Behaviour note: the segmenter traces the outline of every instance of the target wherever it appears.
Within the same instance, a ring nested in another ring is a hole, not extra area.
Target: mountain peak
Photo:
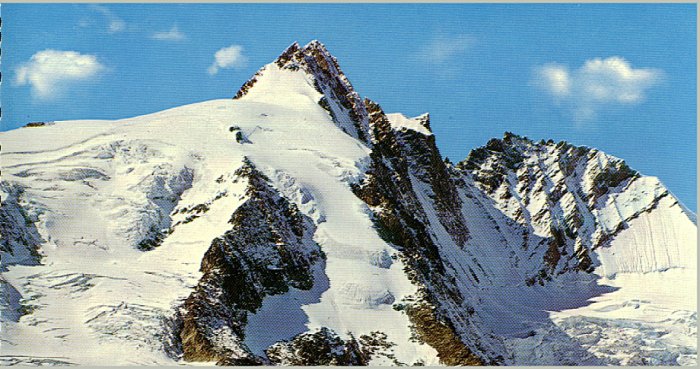
[[[285,49],[275,61],[280,67],[284,65],[287,61],[294,59],[301,59],[301,56],[305,54],[310,54],[315,52],[321,54],[332,57],[328,51],[325,45],[318,40],[314,39],[301,48],[300,44],[296,41],[294,42]]]
[[[321,63],[325,60],[328,64],[333,66],[341,74],[337,61],[330,53],[324,44],[317,40],[313,40],[302,47],[296,41],[286,48],[278,57],[275,62],[279,68],[287,68],[295,70],[303,65],[310,67],[314,62]]]
[[[297,41],[288,46],[275,61],[278,67],[295,70],[302,68],[315,75],[319,73],[326,73],[341,76],[349,84],[338,64],[338,60],[330,53],[324,44],[317,40],[312,40],[302,48]]]
[[[326,46],[317,40],[312,40],[302,48],[297,41],[287,47],[274,61],[261,69],[239,89],[234,98],[239,99],[248,95],[250,90],[256,88],[260,79],[266,78],[265,75],[275,75],[274,79],[287,78],[282,76],[289,72],[297,72],[306,73],[311,79],[313,91],[307,91],[311,94],[319,93],[323,96],[318,100],[318,104],[328,112],[337,126],[350,135],[364,142],[368,142],[369,132],[367,110],[362,99],[355,91],[352,85],[340,68],[337,59],[327,50]],[[287,85],[299,86],[299,83],[306,84],[303,80],[299,79]],[[273,87],[278,94],[279,84],[275,83]],[[267,100],[269,95],[261,96]]]
[[[328,52],[326,46],[318,40],[314,39],[315,40],[312,40],[304,46],[305,50],[309,49],[309,50],[313,49],[321,51]]]

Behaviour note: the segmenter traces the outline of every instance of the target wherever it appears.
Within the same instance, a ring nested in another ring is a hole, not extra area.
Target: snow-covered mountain
[[[1,291],[0,362],[7,364],[169,364],[394,365],[635,364],[694,365],[697,357],[696,218],[655,178],[641,175],[619,159],[593,149],[548,141],[537,142],[509,133],[472,151],[466,159],[454,165],[439,155],[428,114],[413,118],[385,113],[377,103],[359,96],[323,44],[314,41],[303,47],[295,43],[243,85],[233,99],[208,101],[124,120],[52,122],[1,133],[2,167],[0,221]]]

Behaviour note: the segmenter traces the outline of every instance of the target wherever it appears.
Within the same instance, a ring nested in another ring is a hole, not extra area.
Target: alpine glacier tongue
[[[595,149],[550,141],[537,142],[509,133],[473,150],[465,160],[454,165],[440,155],[428,113],[411,119],[399,113],[386,114],[377,103],[360,97],[324,45],[315,40],[302,47],[295,42],[242,86],[233,99],[214,100],[118,121],[68,121],[0,133],[3,146],[0,219],[1,364],[150,364],[397,365],[401,364],[693,365],[697,363],[696,219],[656,178],[643,176],[619,159]]]

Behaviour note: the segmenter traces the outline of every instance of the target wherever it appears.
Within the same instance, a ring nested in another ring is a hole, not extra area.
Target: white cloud
[[[436,63],[442,63],[447,62],[454,58],[467,52],[474,44],[475,40],[472,36],[466,35],[457,35],[455,36],[440,36],[436,37],[419,51],[419,57],[425,61]]]
[[[208,72],[210,75],[214,75],[218,73],[219,69],[240,68],[245,67],[248,58],[243,53],[243,47],[239,45],[231,45],[231,46],[223,48],[217,51],[214,56],[215,59],[212,65],[208,68]]]
[[[556,64],[549,64],[540,68],[540,74],[543,79],[544,85],[554,96],[564,96],[570,93],[571,82],[567,68]]]
[[[186,35],[179,30],[177,26],[173,26],[170,30],[166,31],[155,32],[151,36],[152,39],[163,41],[182,41],[186,39]]]
[[[636,104],[643,101],[647,90],[658,83],[663,76],[663,71],[659,69],[649,68],[634,69],[627,60],[618,56],[606,58],[596,58],[588,60],[579,68],[572,71],[565,66],[554,63],[547,64],[537,68],[538,83],[560,102],[573,109],[574,117],[578,122],[595,118],[598,110],[607,105],[621,104],[626,105]]]
[[[97,76],[106,69],[94,55],[83,54],[73,51],[64,51],[48,49],[36,53],[26,62],[21,65],[16,69],[15,84],[19,86],[30,85],[34,95],[40,99],[49,99],[55,97],[71,83],[89,80]]]
[[[91,4],[90,7],[93,10],[103,15],[107,19],[108,23],[108,32],[111,34],[121,32],[126,29],[126,23],[122,19],[117,16],[108,8],[102,5],[95,4]]]

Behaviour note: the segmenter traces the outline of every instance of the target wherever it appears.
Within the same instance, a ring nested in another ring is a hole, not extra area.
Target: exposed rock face
[[[468,231],[461,213],[462,203],[458,195],[455,183],[450,174],[436,145],[434,134],[426,134],[410,129],[392,127],[398,144],[398,151],[395,155],[405,157],[411,164],[408,168],[411,175],[424,185],[422,187],[440,222],[445,228],[458,246],[465,247],[468,239]],[[430,116],[426,114],[417,119],[419,124],[429,131],[430,127]],[[420,192],[416,187],[415,191]]]
[[[366,99],[369,112],[373,146],[371,165],[363,182],[355,188],[356,194],[374,210],[377,230],[384,239],[401,248],[403,257],[409,268],[406,272],[421,289],[420,299],[439,307],[427,313],[432,321],[465,322],[465,319],[453,320],[448,317],[456,311],[466,309],[463,296],[454,284],[449,283],[450,277],[440,253],[440,248],[430,230],[431,224],[424,204],[434,207],[440,223],[447,229],[451,229],[453,239],[462,245],[467,241],[468,231],[461,216],[461,211],[449,212],[462,205],[456,195],[456,189],[431,135],[427,136],[416,132],[395,130],[378,104]],[[462,342],[451,324],[447,323],[442,334],[454,337],[450,340],[461,348],[450,352],[444,351],[441,359],[445,362],[453,362],[450,356],[461,351],[470,352],[469,348]],[[416,187],[420,184],[424,185],[429,193],[425,193]],[[425,203],[418,199],[420,195],[431,197]],[[414,319],[417,315],[409,315],[417,325],[422,323]],[[428,334],[419,330],[418,334]],[[476,357],[474,363],[480,362]]]
[[[41,256],[39,253],[39,247],[44,241],[39,234],[34,223],[38,220],[38,215],[28,211],[22,204],[22,197],[24,189],[17,185],[0,182],[0,195],[2,198],[2,204],[0,207],[0,270],[14,264],[35,265],[40,262]]]
[[[322,257],[321,251],[311,239],[314,229],[310,220],[299,212],[296,207],[278,194],[268,183],[268,179],[249,162],[236,172],[239,180],[248,180],[247,201],[236,210],[229,221],[232,225],[231,231],[213,241],[202,262],[201,270],[204,275],[195,290],[185,302],[182,317],[183,322],[180,334],[183,357],[186,361],[213,361],[225,365],[248,365],[262,363],[261,358],[254,357],[242,342],[247,312],[254,312],[260,307],[264,296],[288,292],[289,286],[308,291],[312,286],[311,265]]]
[[[248,80],[241,86],[234,96],[233,99],[238,99],[242,97],[247,94],[249,90],[253,87],[258,80],[258,79],[262,74],[262,70],[261,70],[257,72]]]
[[[387,359],[394,365],[408,365],[397,360],[391,350],[396,344],[387,340],[387,336],[384,332],[375,331],[357,338],[352,335],[346,339],[342,339],[333,331],[324,327],[315,331],[301,334],[288,341],[278,342],[266,350],[266,354],[272,364],[279,365],[293,365],[297,366],[316,365],[335,365],[348,366],[369,365],[372,357],[383,357]],[[407,363],[418,365],[421,363]]]
[[[40,245],[44,242],[37,229],[35,224],[38,220],[38,214],[28,209],[22,198],[24,190],[21,186],[0,181],[0,195],[2,202],[0,206],[0,271],[6,271],[10,265],[37,265],[41,263]],[[5,281],[3,276],[0,276],[0,321],[16,321],[32,308],[20,305],[21,295],[13,286]]]
[[[325,327],[314,333],[305,333],[298,336],[288,342],[281,342],[274,345],[269,348],[266,353],[272,363],[276,365],[308,366],[331,365],[353,366],[360,365],[367,365],[369,361],[368,353],[363,350],[354,338],[347,341],[343,340],[334,332]]]
[[[471,351],[454,332],[454,328],[448,323],[438,320],[435,315],[434,308],[424,302],[407,307],[407,313],[410,317],[418,336],[438,351],[438,356],[443,364],[450,366],[473,366],[484,365],[485,361]]]
[[[591,256],[592,251],[601,246],[607,245],[616,234],[627,227],[627,223],[644,212],[652,210],[661,199],[668,195],[668,191],[642,177],[619,159],[586,147],[577,147],[565,142],[542,141],[538,143],[523,137],[507,132],[502,139],[491,139],[486,146],[472,150],[466,160],[457,164],[457,168],[468,175],[480,189],[490,197],[501,211],[513,220],[533,230],[524,235],[523,246],[534,251],[544,250],[542,269],[528,279],[529,284],[538,283],[542,284],[554,275],[576,270],[591,272],[596,265]],[[635,196],[644,186],[655,192],[650,196],[641,196],[639,209],[629,212],[622,212],[610,218],[607,213],[619,202]],[[533,234],[547,238],[536,243],[531,242]]]

